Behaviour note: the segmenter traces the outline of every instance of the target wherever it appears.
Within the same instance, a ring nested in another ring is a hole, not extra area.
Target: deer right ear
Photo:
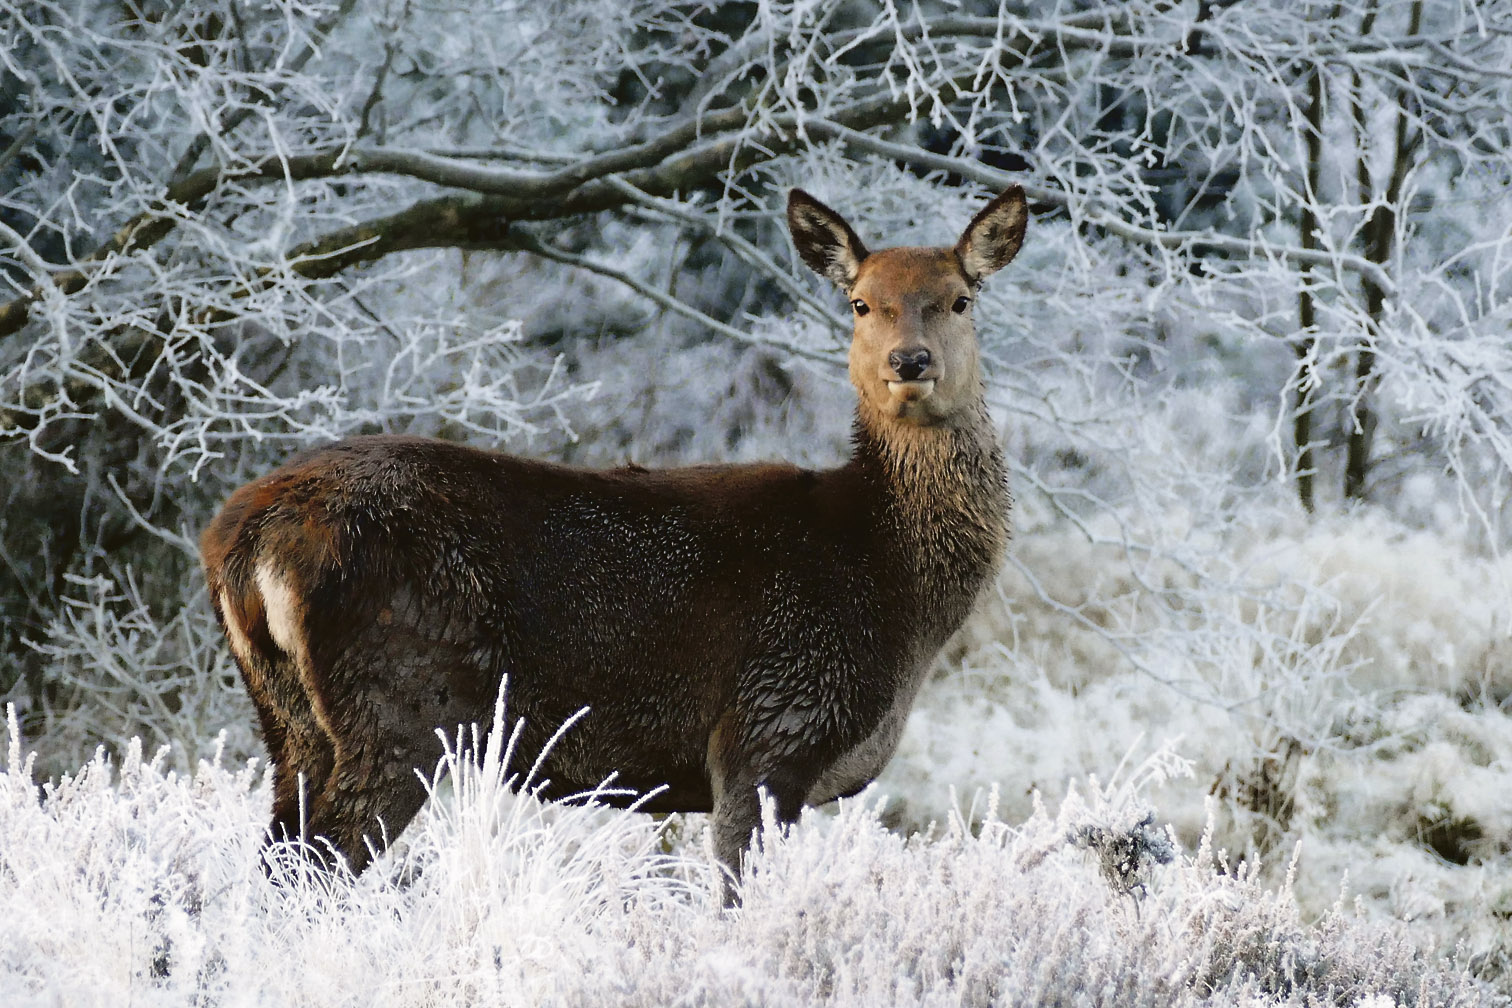
[[[1015,185],[1008,188],[980,211],[968,226],[955,247],[957,257],[968,280],[978,287],[986,276],[1008,264],[1019,251],[1025,234],[1028,214],[1025,197],[1021,187]]]
[[[787,218],[794,245],[803,261],[818,274],[830,280],[847,293],[855,283],[861,262],[869,255],[866,248],[854,231],[838,213],[800,189],[795,188],[789,193]]]

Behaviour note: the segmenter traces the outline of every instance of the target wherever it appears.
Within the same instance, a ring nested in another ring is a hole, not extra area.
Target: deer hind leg
[[[264,735],[273,765],[273,801],[272,816],[264,846],[304,838],[306,822],[315,810],[315,804],[326,788],[335,762],[335,748],[332,740],[312,717],[295,715],[282,718],[271,728],[265,726]]]
[[[216,599],[216,610],[222,619],[248,695],[254,706],[273,773],[272,817],[264,838],[262,864],[267,872],[274,868],[267,851],[276,843],[300,839],[314,800],[324,791],[335,761],[335,744],[308,689],[308,654],[295,621],[297,614],[293,594],[272,568],[264,565],[257,570],[254,587],[246,586],[236,591],[222,589]]]
[[[306,831],[318,855],[326,843],[346,859],[347,866],[354,874],[360,872],[406,828],[426,800],[427,792],[420,774],[428,776],[443,751],[439,739],[432,733],[429,742],[379,725],[340,751],[325,787],[315,802]]]
[[[273,773],[272,816],[263,841],[263,870],[273,870],[268,849],[279,843],[307,839],[306,824],[328,784],[336,759],[335,741],[313,711],[297,675],[286,658],[263,664],[253,675],[246,675],[248,692],[256,708]]]
[[[478,628],[471,621],[451,619],[446,611],[412,590],[401,587],[322,672],[318,680],[326,686],[335,761],[313,805],[307,827],[310,838],[323,838],[344,857],[353,873],[359,872],[407,827],[427,798],[426,780],[431,779],[445,750],[440,732],[452,737],[461,725],[482,722],[485,728],[497,689],[495,650],[480,645]]]
[[[315,815],[320,796],[325,792],[337,758],[337,740],[331,724],[329,703],[313,665],[305,625],[305,603],[278,565],[266,559],[254,567],[252,602],[243,601],[227,618],[227,630],[244,675],[248,693],[256,708],[274,773],[272,817],[263,844],[263,865],[266,872],[274,870],[269,848],[286,841],[307,839],[306,822]]]

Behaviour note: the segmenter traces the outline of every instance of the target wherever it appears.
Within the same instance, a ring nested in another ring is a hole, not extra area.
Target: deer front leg
[[[722,722],[710,742],[710,762],[713,791],[713,830],[715,853],[725,873],[724,903],[728,908],[740,904],[739,880],[754,834],[761,824],[761,795],[764,791],[773,801],[776,824],[784,829],[799,819],[805,798],[819,777],[820,767],[815,754],[765,738],[755,745],[722,746],[728,722]],[[773,751],[782,751],[782,758],[774,758]]]

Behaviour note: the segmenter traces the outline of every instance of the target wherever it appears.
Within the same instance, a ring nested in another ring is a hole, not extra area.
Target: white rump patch
[[[251,663],[253,654],[252,646],[245,627],[238,621],[236,611],[228,603],[228,593],[223,589],[219,594],[219,607],[223,617],[230,645],[235,656],[246,666]]]
[[[312,667],[303,625],[305,608],[299,595],[286,577],[271,560],[265,559],[257,564],[255,572],[257,585],[262,597],[265,617],[270,637],[287,656],[307,700],[310,712],[333,746],[338,760],[342,758],[343,748],[340,738],[333,728],[323,692],[324,686]]]
[[[256,566],[256,581],[263,600],[264,609],[270,635],[275,643],[286,653],[297,656],[303,651],[300,630],[300,607],[297,597],[283,576],[270,561],[264,560]]]

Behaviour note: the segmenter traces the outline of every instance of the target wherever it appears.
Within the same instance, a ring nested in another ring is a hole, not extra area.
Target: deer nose
[[[929,349],[920,348],[915,350],[893,350],[888,357],[888,362],[901,381],[916,381],[930,366],[932,359]]]

